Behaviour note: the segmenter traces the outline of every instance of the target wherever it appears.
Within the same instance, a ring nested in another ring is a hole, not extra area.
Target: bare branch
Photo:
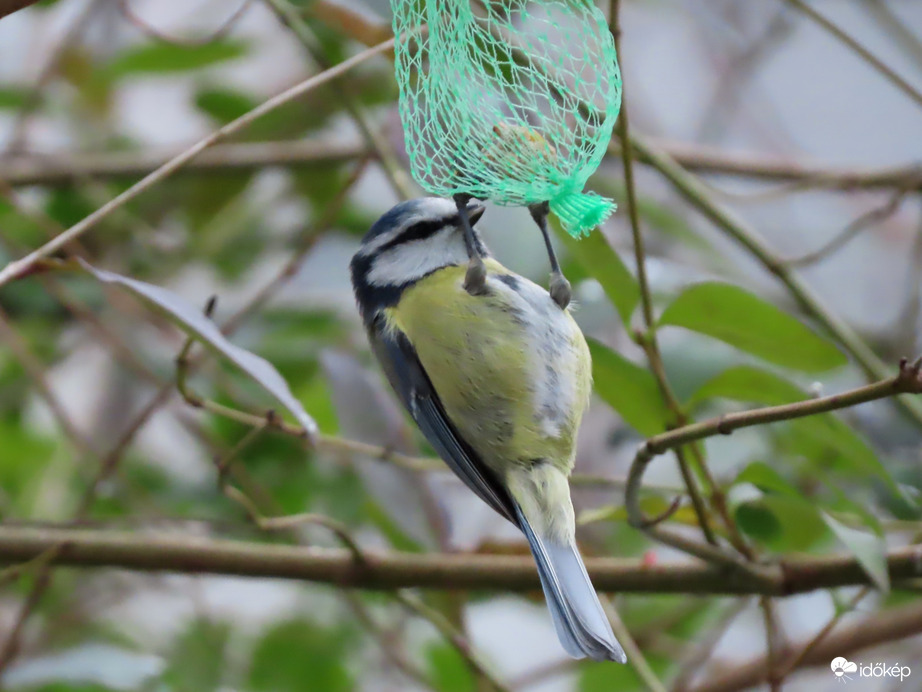
[[[57,545],[61,551],[53,560],[55,566],[123,568],[138,571],[215,574],[304,580],[341,586],[380,590],[410,587],[441,589],[485,589],[507,591],[532,591],[541,587],[531,556],[469,553],[414,553],[363,551],[365,561],[359,562],[350,550],[313,548],[153,533],[143,534],[103,530],[41,528],[0,525],[0,564],[30,561]],[[589,558],[585,561],[594,583],[602,592],[790,595],[825,588],[870,584],[868,575],[851,554],[822,557],[793,559],[776,568],[768,568],[760,578],[708,564],[677,562],[650,565],[641,559]],[[922,546],[908,546],[888,552],[889,576],[894,583],[922,577]]]
[[[644,139],[632,135],[631,142],[636,151],[665,177],[684,198],[719,228],[743,247],[782,283],[806,314],[812,318],[850,354],[870,380],[883,380],[891,375],[891,370],[853,329],[825,306],[821,300],[767,245],[751,226],[727,208],[715,202],[702,182],[682,168],[676,161]],[[906,397],[898,397],[894,400],[918,427],[922,427],[922,402]]]
[[[801,0],[784,0],[790,5],[794,7],[845,45],[892,84],[917,104],[922,106],[922,94],[856,40],[852,36]]]
[[[4,161],[2,178],[11,186],[36,185],[62,185],[86,179],[112,178],[117,179],[144,176],[182,154],[185,149],[168,148],[137,151],[121,151],[97,153],[61,152],[46,155],[34,154],[15,156]],[[343,142],[306,140],[276,141],[253,143],[235,143],[213,146],[185,165],[184,170],[208,173],[246,171],[273,166],[292,167],[317,163],[331,163],[356,159],[367,155],[367,149],[362,145]]]
[[[270,99],[201,140],[102,206],[66,231],[25,257],[9,263],[0,273],[0,286],[28,270],[36,260],[46,257],[76,239],[111,213],[170,175],[211,145],[244,128],[260,117],[280,106],[340,76],[364,61],[391,48],[395,42],[391,39],[373,48],[365,50],[334,67],[304,81]]]
[[[728,435],[738,429],[809,416],[858,405],[863,403],[904,393],[922,394],[922,379],[920,375],[921,358],[910,365],[904,358],[896,376],[876,383],[831,396],[728,414],[684,426],[647,439],[638,449],[629,472],[625,496],[625,502],[629,523],[638,528],[646,526],[647,520],[639,504],[639,497],[643,474],[653,458],[679,446],[718,435]]]
[[[818,643],[797,663],[798,669],[817,666],[825,667],[827,674],[830,661],[837,656],[848,656],[856,652],[885,643],[906,638],[922,633],[922,605],[915,603],[873,614],[850,626],[829,634]],[[765,682],[767,669],[765,658],[758,658],[717,676],[713,676],[696,688],[691,692],[734,692],[751,689]],[[810,645],[809,641],[794,644],[783,652],[782,661],[792,661],[805,647]]]
[[[35,4],[39,0],[0,0],[0,19],[15,12]]]

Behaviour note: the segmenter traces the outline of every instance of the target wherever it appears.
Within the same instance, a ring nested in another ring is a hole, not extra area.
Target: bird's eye
[[[424,221],[418,222],[408,227],[397,239],[401,242],[406,242],[423,239],[431,236],[443,228],[447,224],[443,219],[436,221]]]

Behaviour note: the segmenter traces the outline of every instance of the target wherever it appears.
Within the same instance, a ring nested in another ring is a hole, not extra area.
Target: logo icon
[[[857,672],[858,668],[857,664],[849,661],[843,657],[837,657],[831,661],[831,669],[838,681],[845,682],[852,679],[848,674]]]

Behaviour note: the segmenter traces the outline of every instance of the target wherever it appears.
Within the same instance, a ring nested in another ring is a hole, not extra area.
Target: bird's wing
[[[517,524],[513,502],[506,491],[480,459],[476,452],[463,440],[449,420],[442,404],[412,346],[405,334],[396,329],[384,329],[383,320],[376,320],[369,328],[369,341],[388,379],[428,441],[452,470],[469,488],[498,513]]]

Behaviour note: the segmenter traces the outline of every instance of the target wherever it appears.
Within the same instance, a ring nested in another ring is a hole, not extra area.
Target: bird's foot
[[[483,261],[478,255],[471,258],[466,271],[463,287],[470,295],[477,296],[487,294],[486,283],[487,272]]]
[[[572,295],[571,284],[561,272],[553,272],[550,279],[549,288],[550,295],[556,304],[562,309],[566,309],[571,301]]]

